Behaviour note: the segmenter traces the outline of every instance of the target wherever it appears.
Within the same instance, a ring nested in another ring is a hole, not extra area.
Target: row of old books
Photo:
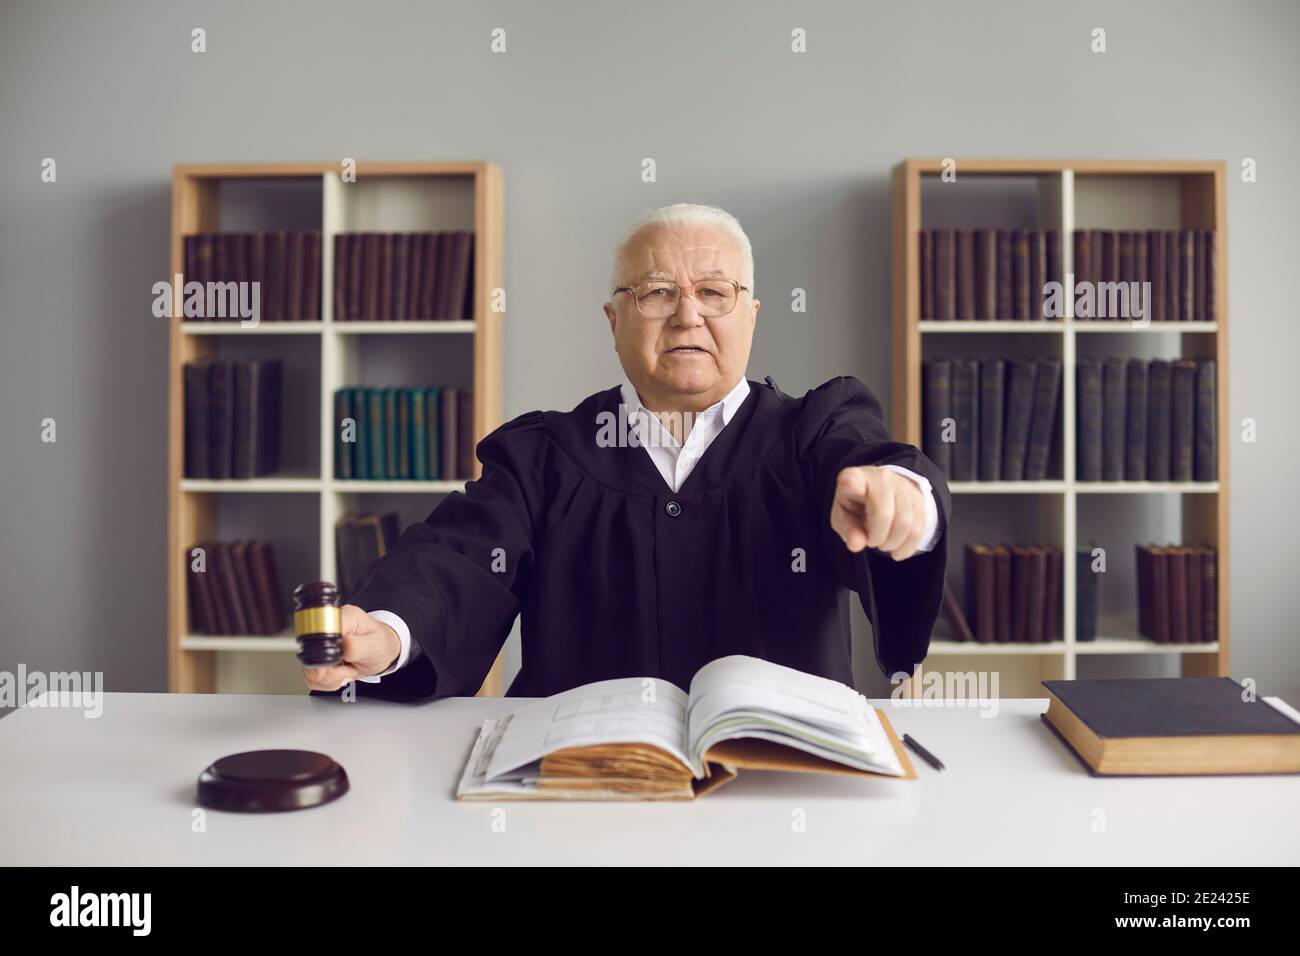
[[[1037,545],[971,544],[965,550],[966,604],[964,615],[950,600],[948,614],[955,640],[971,640],[982,643],[1048,643],[1061,640],[1061,551],[1054,547]]]
[[[1153,230],[1092,230],[1075,230],[1073,239],[1074,283],[1150,283],[1147,318],[1153,321],[1217,321],[1216,232],[1209,229]],[[1117,310],[1103,305],[1109,297],[1099,294],[1092,300],[1083,297],[1076,303],[1075,316],[1081,319],[1128,319],[1137,317],[1130,306],[1127,314],[1114,314]]]
[[[271,544],[265,540],[227,542],[204,542],[186,552],[189,587],[190,629],[192,633],[217,635],[269,635],[281,633],[286,626],[286,612]]]
[[[1043,320],[1046,283],[1063,281],[1060,232],[1034,229],[935,229],[920,232],[920,316],[921,320],[958,321],[989,320]]]
[[[1138,628],[1142,636],[1157,643],[1198,643],[1217,641],[1217,552],[1213,548],[1201,546],[1175,546],[1137,545],[1136,550],[1138,601]]]
[[[1056,433],[1062,374],[1061,362],[1049,359],[1010,359],[938,358],[923,362],[923,452],[954,481],[1041,480],[1048,477],[1049,462]]]
[[[280,454],[282,361],[277,358],[217,358],[188,363],[183,367],[185,448],[184,475],[188,478],[215,479],[249,479],[278,469]]]
[[[337,582],[344,602],[348,599],[370,565],[389,552],[395,544],[399,535],[399,520],[396,513],[374,514],[369,512],[342,516],[336,523],[335,529],[337,572]]]
[[[1078,401],[1077,475],[1080,481],[1215,481],[1217,474],[1216,364],[1214,360],[1163,359],[1084,358],[1076,366]]]
[[[335,478],[347,480],[466,480],[472,476],[474,455],[473,412],[473,392],[472,388],[443,386],[375,388],[349,387],[335,391],[335,416],[339,426],[335,450]]]
[[[473,317],[473,262],[474,232],[458,230],[433,233],[356,233],[335,235],[334,320],[339,321],[461,320]]]
[[[184,282],[257,283],[260,321],[316,321],[320,320],[321,266],[321,234],[317,231],[290,232],[277,231],[260,233],[230,233],[196,234],[184,237]],[[212,314],[193,315],[187,308],[186,319],[229,319],[237,316]]]

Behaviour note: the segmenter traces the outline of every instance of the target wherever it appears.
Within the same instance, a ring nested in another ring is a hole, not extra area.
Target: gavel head
[[[300,584],[293,593],[294,627],[298,645],[298,658],[303,667],[327,667],[341,663],[343,659],[341,644],[341,610],[338,605],[339,595],[337,587],[331,582],[317,581]]]

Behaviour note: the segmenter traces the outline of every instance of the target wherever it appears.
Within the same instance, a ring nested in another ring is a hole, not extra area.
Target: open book
[[[737,655],[716,659],[694,674],[688,693],[660,678],[626,678],[596,682],[520,706],[513,714],[484,721],[457,788],[458,799],[691,799],[735,777],[740,768],[914,778],[914,770],[884,714],[846,685],[755,658]]]

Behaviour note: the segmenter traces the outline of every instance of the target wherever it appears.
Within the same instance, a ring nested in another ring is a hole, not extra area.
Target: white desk
[[[750,772],[698,802],[611,804],[455,802],[454,786],[480,720],[516,705],[505,699],[455,699],[414,707],[362,699],[354,703],[308,697],[106,694],[101,717],[87,720],[79,710],[24,708],[0,721],[0,865],[297,864],[783,863],[790,864],[1300,864],[1300,777],[1106,779],[1089,776],[1039,720],[1045,700],[1003,701],[997,718],[981,718],[976,709],[886,708],[898,733],[911,732],[949,768],[939,774],[914,757],[916,782]],[[206,832],[191,831],[197,775],[213,760],[227,754],[257,748],[302,748],[326,752],[346,767],[352,791],[332,804],[299,812],[258,815],[206,812]],[[504,809],[505,832],[493,832],[493,815]],[[793,832],[792,820],[801,809],[807,832]],[[1094,832],[1097,811],[1104,812],[1105,832]]]

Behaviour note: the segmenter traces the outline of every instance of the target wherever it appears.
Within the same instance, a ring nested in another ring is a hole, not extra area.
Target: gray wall
[[[176,161],[491,158],[507,172],[507,412],[566,406],[616,380],[615,360],[601,311],[611,238],[640,209],[683,200],[720,204],[737,214],[753,238],[762,311],[750,373],[796,391],[848,371],[889,395],[889,168],[903,156],[1187,157],[1258,160],[1258,184],[1229,183],[1232,420],[1258,419],[1259,443],[1232,446],[1232,616],[1235,674],[1258,677],[1266,693],[1300,689],[1300,661],[1293,622],[1296,420],[1283,398],[1293,390],[1300,329],[1295,310],[1297,179],[1286,164],[1299,154],[1295,3],[970,3],[812,4],[372,3],[4,3],[0,17],[0,586],[0,669],[101,669],[111,690],[165,688],[164,621],[166,330],[149,312],[151,282],[166,276],[170,169]],[[793,316],[788,297],[793,286],[809,290],[810,312]],[[489,54],[489,30],[506,27],[509,53]],[[207,28],[208,53],[189,53],[191,27]],[[807,29],[809,53],[789,53],[791,28]],[[1089,30],[1107,28],[1109,52],[1089,52]],[[658,183],[639,182],[642,157],[657,158]],[[39,421],[57,418],[58,443],[40,443]],[[44,156],[58,160],[56,185],[38,180]],[[665,132],[661,143],[642,135],[646,123]]]

